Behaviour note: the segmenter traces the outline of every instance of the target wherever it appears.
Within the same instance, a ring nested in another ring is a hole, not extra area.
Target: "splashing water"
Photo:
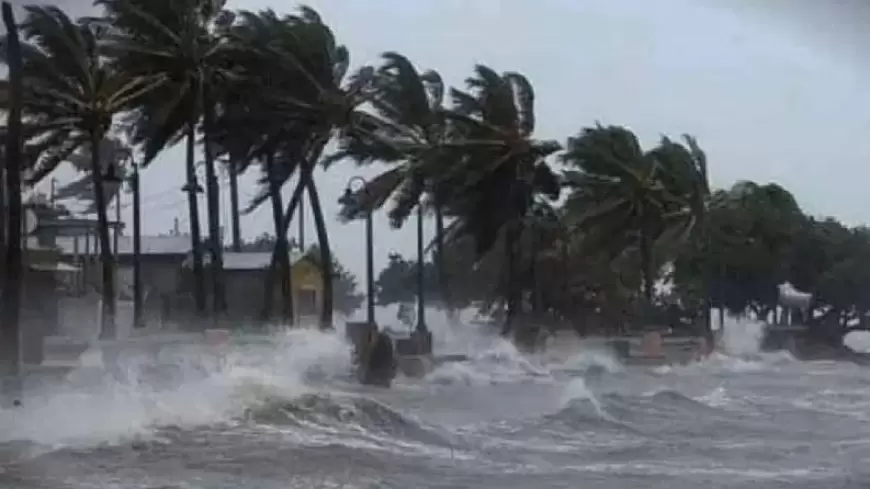
[[[394,389],[373,389],[353,383],[348,347],[342,334],[302,330],[267,337],[240,337],[219,354],[204,344],[174,344],[153,355],[132,348],[117,379],[103,371],[97,350],[61,384],[28,390],[23,409],[0,412],[0,487],[230,488],[347,487],[629,487],[642,477],[646,487],[666,489],[708,486],[755,487],[760,479],[782,482],[782,487],[861,487],[843,482],[867,480],[863,462],[870,453],[870,419],[864,414],[869,401],[865,371],[835,363],[802,363],[758,352],[761,324],[729,320],[720,351],[703,362],[662,370],[620,365],[608,350],[589,342],[557,337],[544,352],[522,353],[487,328],[451,324],[433,311],[427,320],[435,336],[437,353],[466,353],[467,360],[442,364],[424,380],[403,379]]]
[[[764,332],[764,323],[744,318],[736,318],[731,316],[727,316],[724,324],[720,343],[722,352],[732,356],[743,357],[755,355],[759,354]]]
[[[72,371],[62,385],[42,387],[26,396],[26,408],[0,412],[0,441],[26,440],[49,446],[87,444],[97,442],[114,443],[133,437],[147,436],[158,426],[186,427],[231,422],[244,414],[246,409],[270,396],[293,398],[311,391],[314,380],[346,375],[350,367],[349,347],[337,334],[303,330],[295,331],[270,338],[266,343],[236,344],[219,353],[203,345],[175,345],[166,347],[155,359],[142,355],[125,359],[123,379],[115,379],[93,364]]]

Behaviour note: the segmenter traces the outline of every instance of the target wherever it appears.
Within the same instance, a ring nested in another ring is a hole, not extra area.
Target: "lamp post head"
[[[354,194],[350,187],[346,187],[344,191],[342,196],[338,199],[338,203],[342,205],[352,205],[354,198]]]
[[[357,197],[357,192],[365,192],[367,183],[365,179],[359,176],[353,176],[348,181],[342,196],[338,200],[339,204],[346,206],[354,205],[359,203]],[[357,187],[356,191],[353,187]]]

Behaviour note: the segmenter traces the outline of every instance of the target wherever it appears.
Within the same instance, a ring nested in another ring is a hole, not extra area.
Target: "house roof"
[[[30,269],[35,271],[54,272],[58,272],[73,273],[78,272],[82,269],[73,265],[63,262],[57,262],[55,263],[38,263],[30,264],[29,267]]]
[[[191,267],[191,238],[187,235],[165,235],[163,236],[141,236],[141,255],[186,256],[182,266]],[[268,268],[271,262],[272,252],[231,252],[227,251],[223,253],[224,270],[259,270]],[[59,237],[55,240],[62,256],[76,255],[76,247],[75,242],[78,238],[78,255],[86,255],[85,238]],[[128,256],[133,254],[133,241],[131,236],[118,236],[118,256]],[[297,262],[305,256],[298,250],[293,249],[290,253],[291,265]],[[90,256],[98,255],[98,244],[92,238]],[[209,253],[203,253],[204,264],[208,265],[210,257]],[[113,238],[109,240],[114,243]]]
[[[271,253],[265,252],[226,252],[223,256],[223,266],[225,270],[255,270],[268,268],[271,262]]]
[[[185,235],[167,235],[163,236],[141,236],[141,254],[146,255],[184,255],[190,252],[191,246],[190,237]],[[77,251],[78,255],[86,255],[85,242],[83,237],[71,237],[61,236],[56,239],[56,244],[63,255],[74,255]],[[131,236],[118,236],[118,255],[133,255],[133,240]],[[97,240],[91,238],[90,255],[97,255],[99,247]],[[114,238],[110,236],[110,242],[114,244]],[[76,238],[78,242],[78,251],[76,247]]]
[[[240,271],[245,270],[265,270],[271,265],[272,252],[223,252],[223,269]],[[295,264],[305,256],[297,250],[293,250],[289,253],[291,264]],[[188,267],[192,266],[191,255],[184,260],[183,266]],[[208,265],[210,261],[210,255],[206,252],[203,256],[204,265]]]
[[[99,229],[99,224],[96,219],[76,218],[67,217],[65,218],[38,218],[38,226],[41,228],[56,228],[60,234],[68,236],[74,236],[76,235],[83,236],[90,232],[92,233]],[[126,226],[123,222],[111,220],[107,224],[110,229],[122,229]]]

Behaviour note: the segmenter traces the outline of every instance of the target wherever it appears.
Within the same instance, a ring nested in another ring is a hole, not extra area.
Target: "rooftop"
[[[141,254],[146,255],[186,255],[191,249],[191,241],[188,235],[166,235],[162,236],[141,236]],[[97,240],[92,238],[90,242],[90,254],[86,248],[86,240],[82,237],[77,237],[60,236],[55,242],[63,255],[95,255],[99,254],[99,245]],[[118,236],[118,255],[133,255],[133,241],[132,236]],[[114,238],[110,236],[110,242],[114,245]]]
[[[271,265],[272,252],[224,252],[223,257],[223,270],[265,270]],[[304,255],[297,250],[290,251],[290,260],[291,264],[298,262]],[[204,261],[204,265],[208,265],[210,261],[209,253],[203,256]],[[184,266],[191,267],[190,256],[184,261]]]
[[[148,256],[185,256],[184,266],[190,266],[191,238],[187,235],[164,235],[160,236],[141,236],[141,254]],[[268,268],[271,262],[272,252],[235,252],[225,251],[223,255],[224,270],[258,270]],[[56,242],[62,256],[88,255],[95,256],[99,254],[98,245],[95,239],[90,239],[90,250],[86,250],[86,240],[82,237],[74,237],[62,236],[57,238]],[[131,236],[118,236],[118,256],[131,256],[133,252],[133,240]],[[290,251],[291,263],[299,261],[304,255],[298,250]],[[208,265],[210,257],[208,253],[204,253],[204,265]],[[110,236],[110,240],[114,245],[114,240]]]

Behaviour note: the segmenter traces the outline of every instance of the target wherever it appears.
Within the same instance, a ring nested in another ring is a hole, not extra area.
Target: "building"
[[[190,269],[191,259],[191,243],[189,235],[174,233],[160,236],[142,236],[140,250],[143,309],[146,324],[157,324],[160,328],[183,329],[195,323],[194,316],[193,277]],[[247,322],[258,322],[264,317],[265,288],[271,257],[269,252],[227,252],[223,254],[228,317],[232,320]],[[297,321],[305,321],[318,316],[322,303],[322,283],[319,267],[295,250],[291,255],[293,294]],[[92,237],[84,236],[63,236],[54,240],[64,260],[77,264],[82,271],[78,291],[79,296],[93,296],[99,291],[101,280],[99,261],[99,248]],[[133,239],[129,236],[119,236],[112,239],[117,263],[116,285],[119,297],[118,318],[118,331],[122,336],[132,323],[133,277]],[[280,303],[280,280],[274,288],[273,304]],[[203,254],[207,274],[209,252]],[[210,300],[210,289],[207,285],[207,299]]]
[[[231,320],[242,323],[255,323],[261,321],[267,315],[265,310],[266,286],[270,286],[273,294],[272,299],[273,313],[281,302],[280,276],[275,275],[270,284],[269,277],[272,252],[232,252],[228,251],[223,253],[223,265],[227,302],[227,315]],[[294,307],[295,322],[304,324],[316,322],[321,311],[323,284],[320,269],[315,262],[297,250],[290,252],[292,295]],[[184,264],[190,274],[191,260],[189,255]],[[204,255],[206,272],[208,273],[208,254]]]
[[[24,224],[24,235],[22,239],[22,258],[23,264],[21,290],[21,313],[22,359],[25,364],[40,364],[44,356],[44,337],[56,334],[61,330],[64,319],[63,299],[74,289],[80,276],[81,269],[72,261],[65,259],[56,246],[57,237],[82,229],[90,228],[88,221],[72,219],[61,215],[54,209],[42,202],[25,203],[23,216]]]

